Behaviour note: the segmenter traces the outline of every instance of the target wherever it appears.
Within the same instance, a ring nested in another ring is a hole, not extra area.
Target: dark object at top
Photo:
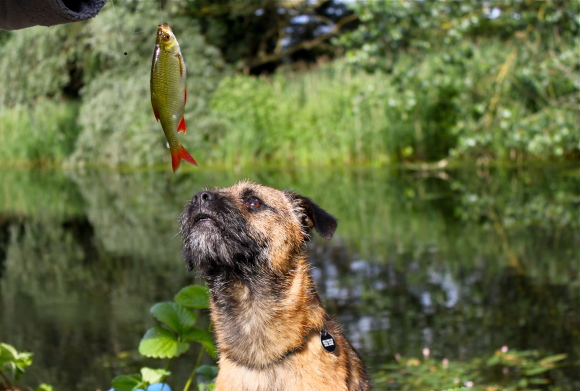
[[[5,30],[16,30],[38,25],[49,26],[60,24],[76,22],[87,20],[96,16],[105,4],[107,0],[0,0],[0,29]]]

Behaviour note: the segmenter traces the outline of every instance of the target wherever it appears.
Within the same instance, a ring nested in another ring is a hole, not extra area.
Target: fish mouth
[[[172,32],[172,30],[167,22],[162,24],[158,25],[158,32]]]

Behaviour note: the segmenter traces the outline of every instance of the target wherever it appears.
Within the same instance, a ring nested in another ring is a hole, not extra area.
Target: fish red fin
[[[184,117],[182,117],[179,123],[177,128],[177,132],[183,132],[181,133],[186,134],[186,126],[185,122]]]
[[[181,144],[176,150],[171,151],[172,161],[172,166],[174,173],[179,167],[182,159],[196,166],[198,166],[197,162],[196,161]]]
[[[153,105],[153,110],[156,120],[159,121],[159,115],[156,108]]]

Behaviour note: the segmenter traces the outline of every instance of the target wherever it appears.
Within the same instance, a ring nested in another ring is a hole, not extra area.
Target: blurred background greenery
[[[47,382],[62,390],[108,389],[112,376],[135,371],[147,361],[136,352],[140,337],[151,324],[147,311],[155,302],[169,300],[181,287],[194,282],[194,275],[184,273],[177,223],[181,209],[194,192],[206,187],[228,186],[242,178],[304,193],[340,219],[338,233],[331,242],[314,241],[309,248],[317,284],[327,309],[341,321],[377,381],[377,389],[427,390],[465,385],[468,380],[485,390],[572,390],[580,388],[580,215],[580,101],[580,2],[515,0],[484,1],[235,0],[122,0],[108,3],[96,18],[83,23],[0,33],[0,340],[36,354],[26,382]],[[184,165],[173,175],[163,132],[153,116],[149,96],[149,75],[156,25],[168,21],[178,37],[188,70],[187,134],[180,139],[200,164],[200,168]],[[540,372],[537,385],[520,385],[524,366],[534,372],[536,364],[507,365],[509,374],[487,366],[471,377],[473,369],[503,345],[518,349],[517,360],[564,352],[568,357],[548,372]],[[420,357],[423,348],[430,347],[432,362],[398,357]],[[177,384],[190,372],[185,366],[174,369]],[[442,359],[452,360],[448,370]]]
[[[303,1],[266,0],[124,1],[110,2],[96,18],[84,23],[0,33],[0,156],[2,165],[42,164],[155,166],[168,163],[164,137],[153,117],[148,98],[148,79],[156,24],[169,20],[180,42],[188,70],[189,99],[185,116],[190,129],[184,143],[203,166],[261,164],[287,165],[362,164],[378,165],[397,162],[470,161],[520,162],[577,160],[580,152],[578,96],[580,60],[578,2],[509,0],[498,2],[347,1],[333,0]]]

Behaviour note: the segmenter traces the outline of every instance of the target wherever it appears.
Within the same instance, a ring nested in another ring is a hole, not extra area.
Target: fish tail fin
[[[196,161],[180,143],[177,149],[171,151],[172,162],[172,166],[174,173],[178,169],[182,159],[196,166],[198,166]]]

